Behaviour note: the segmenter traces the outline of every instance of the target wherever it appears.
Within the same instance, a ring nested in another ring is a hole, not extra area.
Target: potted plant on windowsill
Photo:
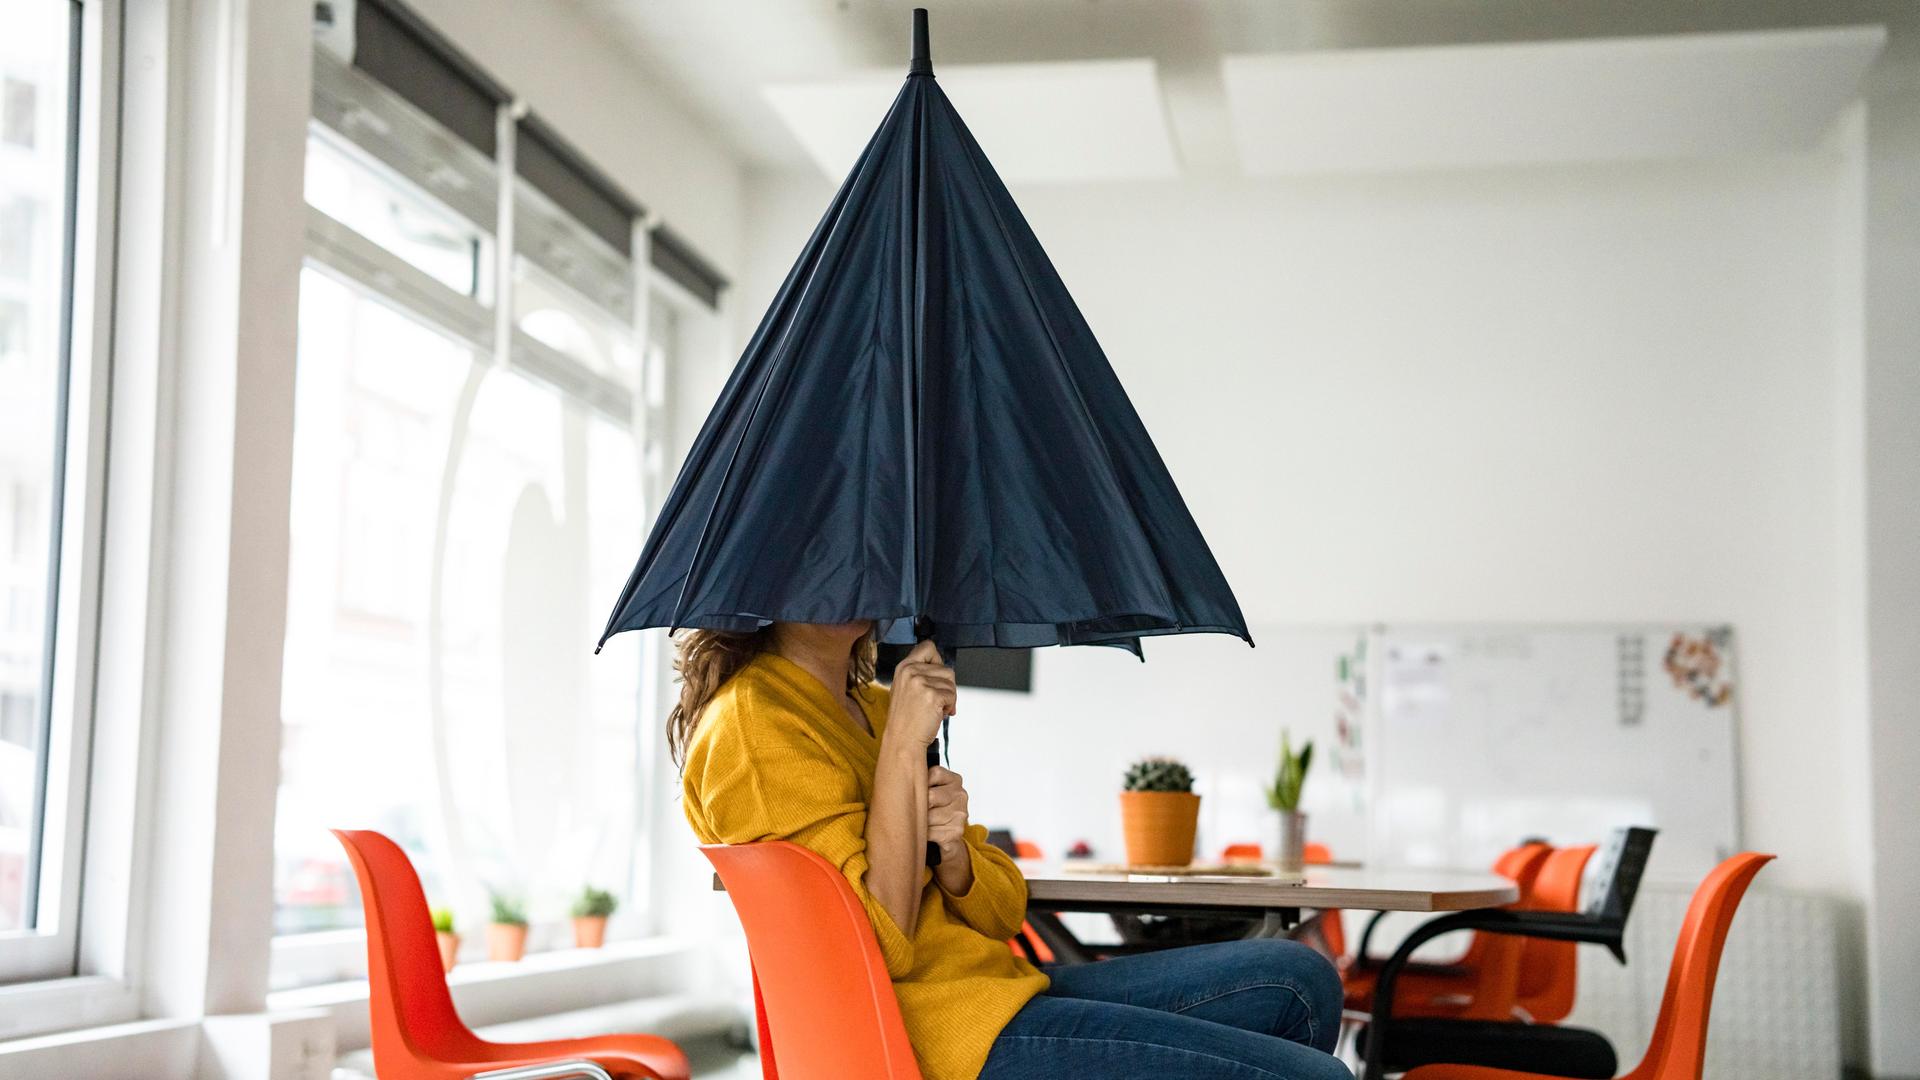
[[[618,907],[618,900],[611,892],[586,885],[573,903],[571,911],[576,947],[581,948],[598,948],[603,947],[608,919]]]
[[[524,956],[529,923],[524,902],[517,897],[494,892],[491,896],[491,921],[487,929],[488,955],[492,961],[517,962]]]
[[[449,908],[436,908],[430,913],[444,972],[450,972],[455,966],[461,939],[455,928],[454,916]]]
[[[1280,758],[1272,786],[1266,792],[1269,806],[1279,814],[1280,832],[1278,850],[1279,871],[1284,874],[1298,874],[1304,866],[1306,815],[1299,810],[1302,789],[1312,761],[1313,745],[1310,739],[1304,743],[1297,754],[1292,751],[1289,734],[1283,730]]]
[[[1127,863],[1136,866],[1186,866],[1192,859],[1200,797],[1192,792],[1193,776],[1185,765],[1171,758],[1151,757],[1137,762],[1128,770],[1120,796]]]

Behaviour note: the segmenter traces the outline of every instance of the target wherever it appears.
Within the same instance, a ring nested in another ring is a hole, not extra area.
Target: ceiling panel
[[[1862,77],[1885,42],[1880,28],[1832,28],[1748,33],[1228,56],[1221,61],[1226,98],[1242,167],[1252,175],[1391,171],[1554,162],[1648,159],[1806,149],[1826,131],[1841,108],[1859,96]]]

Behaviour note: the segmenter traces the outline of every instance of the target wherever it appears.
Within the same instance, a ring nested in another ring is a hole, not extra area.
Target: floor
[[[758,1057],[751,1049],[740,1047],[731,1040],[716,1036],[692,1040],[683,1040],[681,1045],[689,1057],[692,1068],[692,1075],[700,1080],[761,1080],[762,1074]]]

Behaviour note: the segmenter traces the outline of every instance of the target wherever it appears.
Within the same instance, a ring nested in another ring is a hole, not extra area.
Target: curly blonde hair
[[[703,629],[684,630],[673,636],[676,650],[674,669],[681,687],[679,699],[666,718],[666,736],[675,765],[684,767],[685,755],[705,707],[731,679],[763,653],[772,650],[775,636],[775,623],[747,632]],[[870,630],[853,645],[846,690],[850,693],[859,691],[874,680],[876,667],[875,634]]]

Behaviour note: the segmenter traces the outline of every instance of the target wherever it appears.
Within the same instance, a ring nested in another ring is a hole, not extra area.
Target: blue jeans
[[[1305,945],[1289,940],[1257,939],[1196,946],[1051,969],[1052,987],[1017,1012],[998,1037],[981,1072],[981,1080],[1053,1080],[1068,1077],[1090,1080],[1352,1080],[1350,1071],[1330,1053],[1337,1040],[1342,1004],[1342,984],[1332,964]]]

